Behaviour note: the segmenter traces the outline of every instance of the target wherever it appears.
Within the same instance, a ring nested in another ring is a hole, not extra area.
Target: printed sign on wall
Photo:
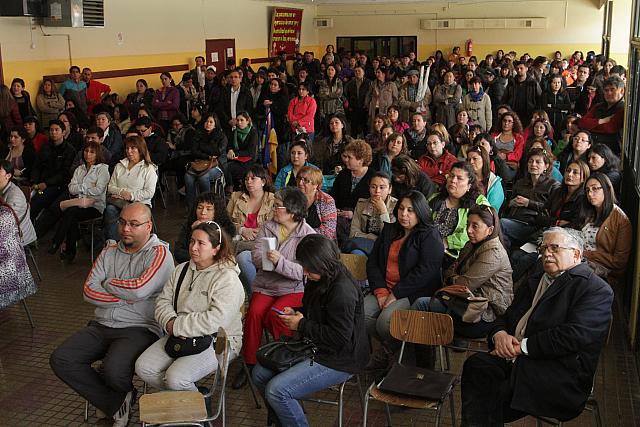
[[[300,39],[303,9],[281,8],[277,7],[273,8],[271,32],[270,43],[270,56],[276,56],[283,51],[288,54],[292,54],[298,51],[300,47]]]

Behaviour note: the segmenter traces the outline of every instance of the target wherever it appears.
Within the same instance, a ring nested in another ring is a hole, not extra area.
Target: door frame
[[[211,54],[215,51],[209,49],[209,42],[216,42],[225,44],[225,47],[222,51],[222,57],[219,56],[218,60],[217,73],[223,72],[226,68],[226,62],[228,58],[234,58],[237,65],[237,52],[236,48],[235,39],[227,38],[222,39],[205,39],[205,61],[206,65],[210,65],[214,63],[211,59]],[[227,48],[233,47],[233,56],[227,56]]]

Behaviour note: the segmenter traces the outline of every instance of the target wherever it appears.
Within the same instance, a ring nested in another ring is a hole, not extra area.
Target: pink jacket
[[[307,96],[302,99],[296,97],[291,100],[289,104],[287,116],[289,123],[298,122],[300,126],[305,128],[308,133],[314,132],[314,118],[317,108],[316,100],[310,96]],[[296,128],[292,126],[292,129],[295,133]]]

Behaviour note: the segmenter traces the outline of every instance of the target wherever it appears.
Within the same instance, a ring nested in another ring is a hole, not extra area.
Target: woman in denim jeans
[[[288,426],[309,426],[308,421],[298,400],[313,393],[343,382],[361,371],[368,361],[369,353],[364,321],[363,295],[353,278],[340,261],[340,251],[334,242],[319,234],[311,234],[302,239],[296,249],[296,260],[302,265],[305,277],[305,289],[300,312],[290,307],[285,307],[280,318],[291,330],[297,331],[299,335],[312,341],[318,349],[313,362],[307,360],[299,363],[283,372],[272,371],[258,364],[254,368],[252,374],[254,382],[267,403],[269,411],[269,424]]]

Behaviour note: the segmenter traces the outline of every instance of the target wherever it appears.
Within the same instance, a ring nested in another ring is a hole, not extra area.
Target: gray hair
[[[296,187],[286,186],[275,193],[275,198],[281,200],[287,211],[293,215],[295,222],[299,222],[306,218],[307,212],[307,198],[303,192]]]
[[[584,240],[582,232],[573,229],[554,226],[549,228],[543,232],[543,237],[549,234],[561,234],[568,245],[573,248],[579,250],[581,255],[584,253]]]

